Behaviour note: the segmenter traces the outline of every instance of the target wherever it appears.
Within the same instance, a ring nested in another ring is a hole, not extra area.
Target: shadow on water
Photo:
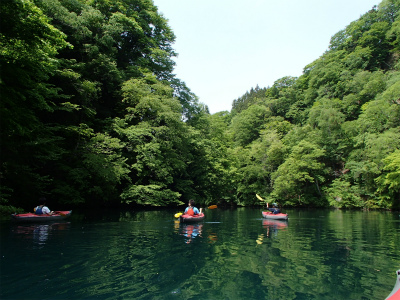
[[[86,212],[74,212],[67,223],[19,224],[8,222],[1,223],[1,284],[0,299],[185,299],[372,299],[385,299],[393,287],[393,272],[400,267],[398,252],[400,245],[400,223],[396,215],[383,212],[340,211],[328,210],[288,210],[289,221],[262,219],[261,209],[240,208],[227,210],[218,209],[206,210],[206,219],[198,223],[180,224],[174,216],[174,210]]]

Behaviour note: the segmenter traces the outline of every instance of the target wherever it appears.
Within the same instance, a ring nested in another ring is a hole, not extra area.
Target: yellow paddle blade
[[[256,196],[259,200],[264,201],[264,199],[257,194],[256,195]]]
[[[212,205],[207,208],[209,209],[213,209],[217,208],[217,205]]]
[[[175,216],[175,218],[179,218],[182,214],[183,213],[177,213],[173,216]]]

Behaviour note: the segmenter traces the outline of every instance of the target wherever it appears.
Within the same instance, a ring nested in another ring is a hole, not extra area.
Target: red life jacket
[[[187,214],[191,216],[194,216],[194,211],[192,207],[189,207],[186,213]]]

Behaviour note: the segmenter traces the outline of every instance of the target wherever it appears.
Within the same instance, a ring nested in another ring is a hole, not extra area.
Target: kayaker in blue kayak
[[[267,202],[267,209],[273,213],[273,214],[277,214],[281,213],[280,209],[278,207],[277,203],[272,203],[272,206],[274,207],[270,208],[269,209],[269,205]]]
[[[189,200],[188,206],[183,213],[191,216],[198,215],[202,213],[202,209],[198,210],[198,208],[193,205],[195,205],[195,201],[193,199]]]

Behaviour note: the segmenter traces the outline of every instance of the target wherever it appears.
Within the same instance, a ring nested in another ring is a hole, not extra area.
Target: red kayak
[[[269,219],[280,220],[287,220],[289,215],[281,213],[275,214],[269,211],[263,211],[262,214],[263,218]]]
[[[45,214],[39,215],[32,213],[16,214],[12,214],[11,216],[14,221],[23,222],[44,222],[49,221],[62,220],[67,218],[71,215],[72,211],[72,210],[68,211],[54,211],[54,214],[50,215]]]
[[[193,222],[197,222],[203,220],[205,217],[204,213],[203,213],[196,215],[192,216],[187,214],[184,214],[179,217],[180,222],[184,222],[186,223]]]
[[[396,282],[394,287],[392,291],[389,295],[385,300],[399,300],[400,298],[400,270],[398,270],[396,271],[397,277]]]

